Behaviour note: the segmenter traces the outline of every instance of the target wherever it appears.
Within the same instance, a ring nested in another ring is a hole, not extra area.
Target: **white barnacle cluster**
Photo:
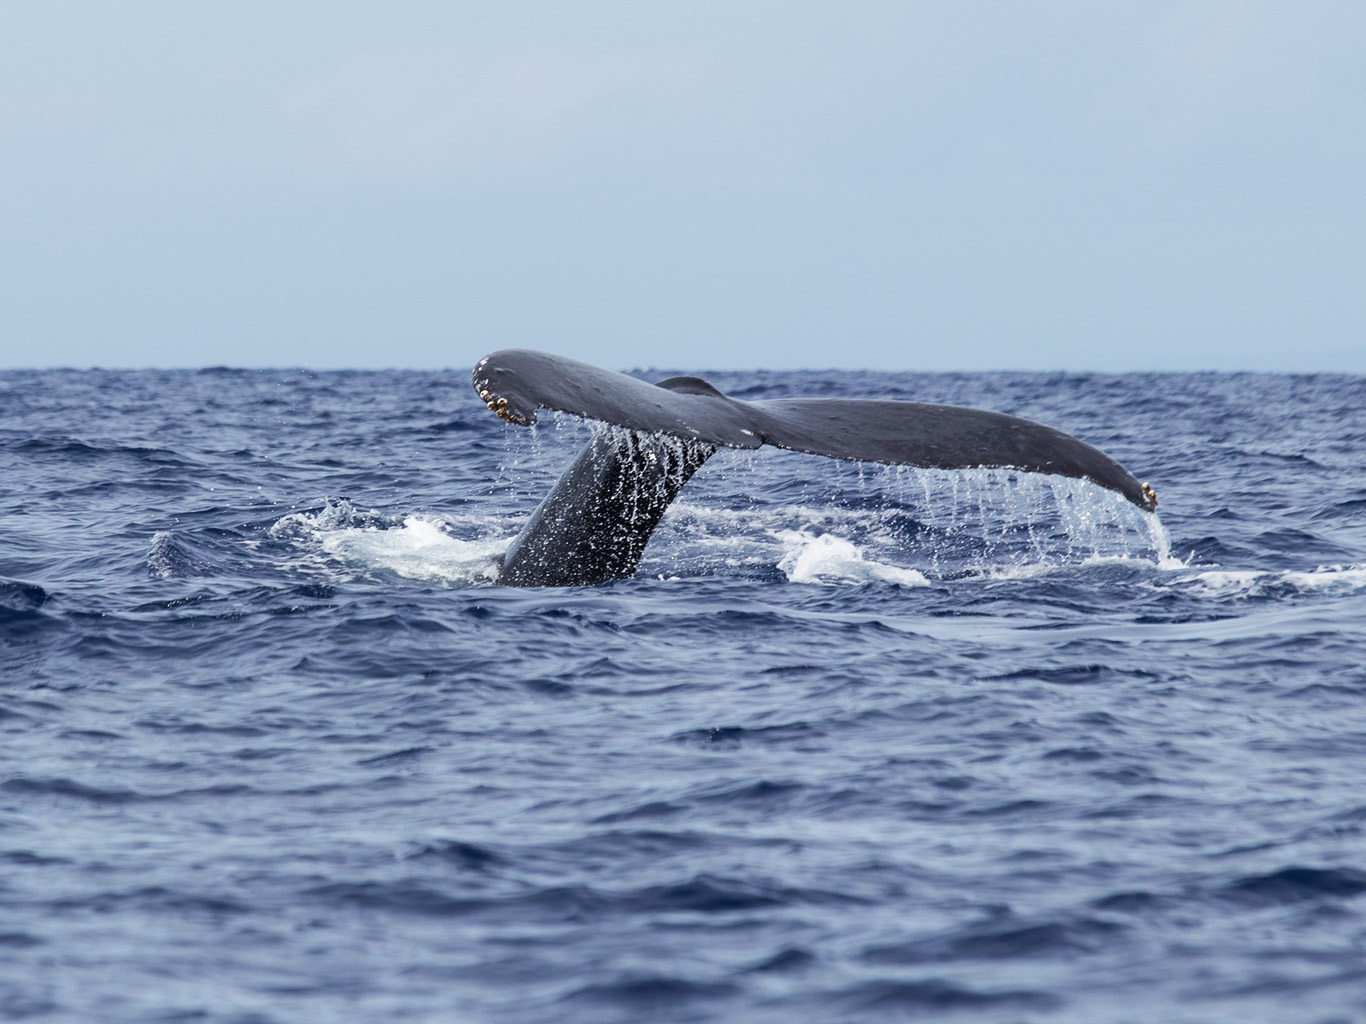
[[[486,404],[488,409],[494,412],[505,422],[526,426],[530,423],[525,417],[510,408],[507,398],[499,396],[492,390],[488,376],[482,375],[486,369],[488,361],[487,356],[477,364],[472,375],[474,387],[479,396]]]

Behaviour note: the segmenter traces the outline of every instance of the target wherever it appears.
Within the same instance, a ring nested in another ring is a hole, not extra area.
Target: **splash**
[[[506,543],[499,541],[465,541],[446,534],[440,522],[409,515],[400,527],[380,530],[373,527],[341,529],[322,533],[318,539],[322,551],[342,560],[376,570],[387,571],[408,579],[437,581],[458,584],[496,581],[498,571],[497,557]]]
[[[785,552],[777,566],[792,583],[860,583],[873,581],[890,582],[908,586],[926,586],[929,582],[923,574],[915,570],[867,559],[862,551],[850,541],[828,534],[814,535],[804,531],[779,531],[773,535],[785,546]]]
[[[495,583],[508,538],[463,539],[449,532],[453,527],[470,525],[452,518],[411,514],[399,520],[374,511],[359,511],[346,501],[329,501],[321,510],[285,515],[270,528],[272,538],[291,541],[326,557],[332,562],[384,575],[454,586]]]

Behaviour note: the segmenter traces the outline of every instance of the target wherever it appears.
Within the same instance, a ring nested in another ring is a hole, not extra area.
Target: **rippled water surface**
[[[684,490],[631,581],[583,589],[510,589],[495,585],[497,557],[590,429],[564,417],[528,431],[502,425],[469,391],[467,373],[33,371],[0,373],[0,1018],[42,1021],[1001,1021],[1362,1021],[1366,1004],[1366,378],[1335,376],[752,373],[709,378],[737,398],[804,395],[911,398],[1000,409],[1059,426],[1108,451],[1159,491],[1158,520],[1087,484],[1000,472],[928,473],[765,451],[716,455]]]

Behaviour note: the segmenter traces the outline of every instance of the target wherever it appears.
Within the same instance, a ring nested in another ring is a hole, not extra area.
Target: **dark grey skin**
[[[498,582],[514,586],[572,586],[629,578],[634,572],[658,522],[685,483],[718,447],[699,441],[683,442],[660,435],[609,427],[600,429],[561,477],[505,554]]]
[[[593,584],[631,577],[662,514],[686,482],[718,447],[756,448],[763,444],[837,458],[944,469],[1007,468],[1087,479],[1119,493],[1145,512],[1156,509],[1156,494],[1108,455],[1061,431],[1023,419],[989,411],[902,401],[798,399],[747,402],[729,398],[698,377],[676,377],[654,384],[564,358],[528,350],[504,350],[485,357],[473,370],[473,386],[489,407],[508,423],[531,425],[542,407],[607,423],[559,480],[505,554],[500,583],[521,586],[564,586]]]

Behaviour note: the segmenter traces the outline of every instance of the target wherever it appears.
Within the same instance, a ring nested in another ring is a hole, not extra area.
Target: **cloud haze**
[[[543,347],[610,366],[1316,370],[1366,371],[1366,307],[1359,284],[1366,255],[1366,67],[1359,58],[1366,9],[1352,3],[930,3],[448,4],[14,3],[0,17],[0,365],[258,365],[463,367],[496,346]]]

